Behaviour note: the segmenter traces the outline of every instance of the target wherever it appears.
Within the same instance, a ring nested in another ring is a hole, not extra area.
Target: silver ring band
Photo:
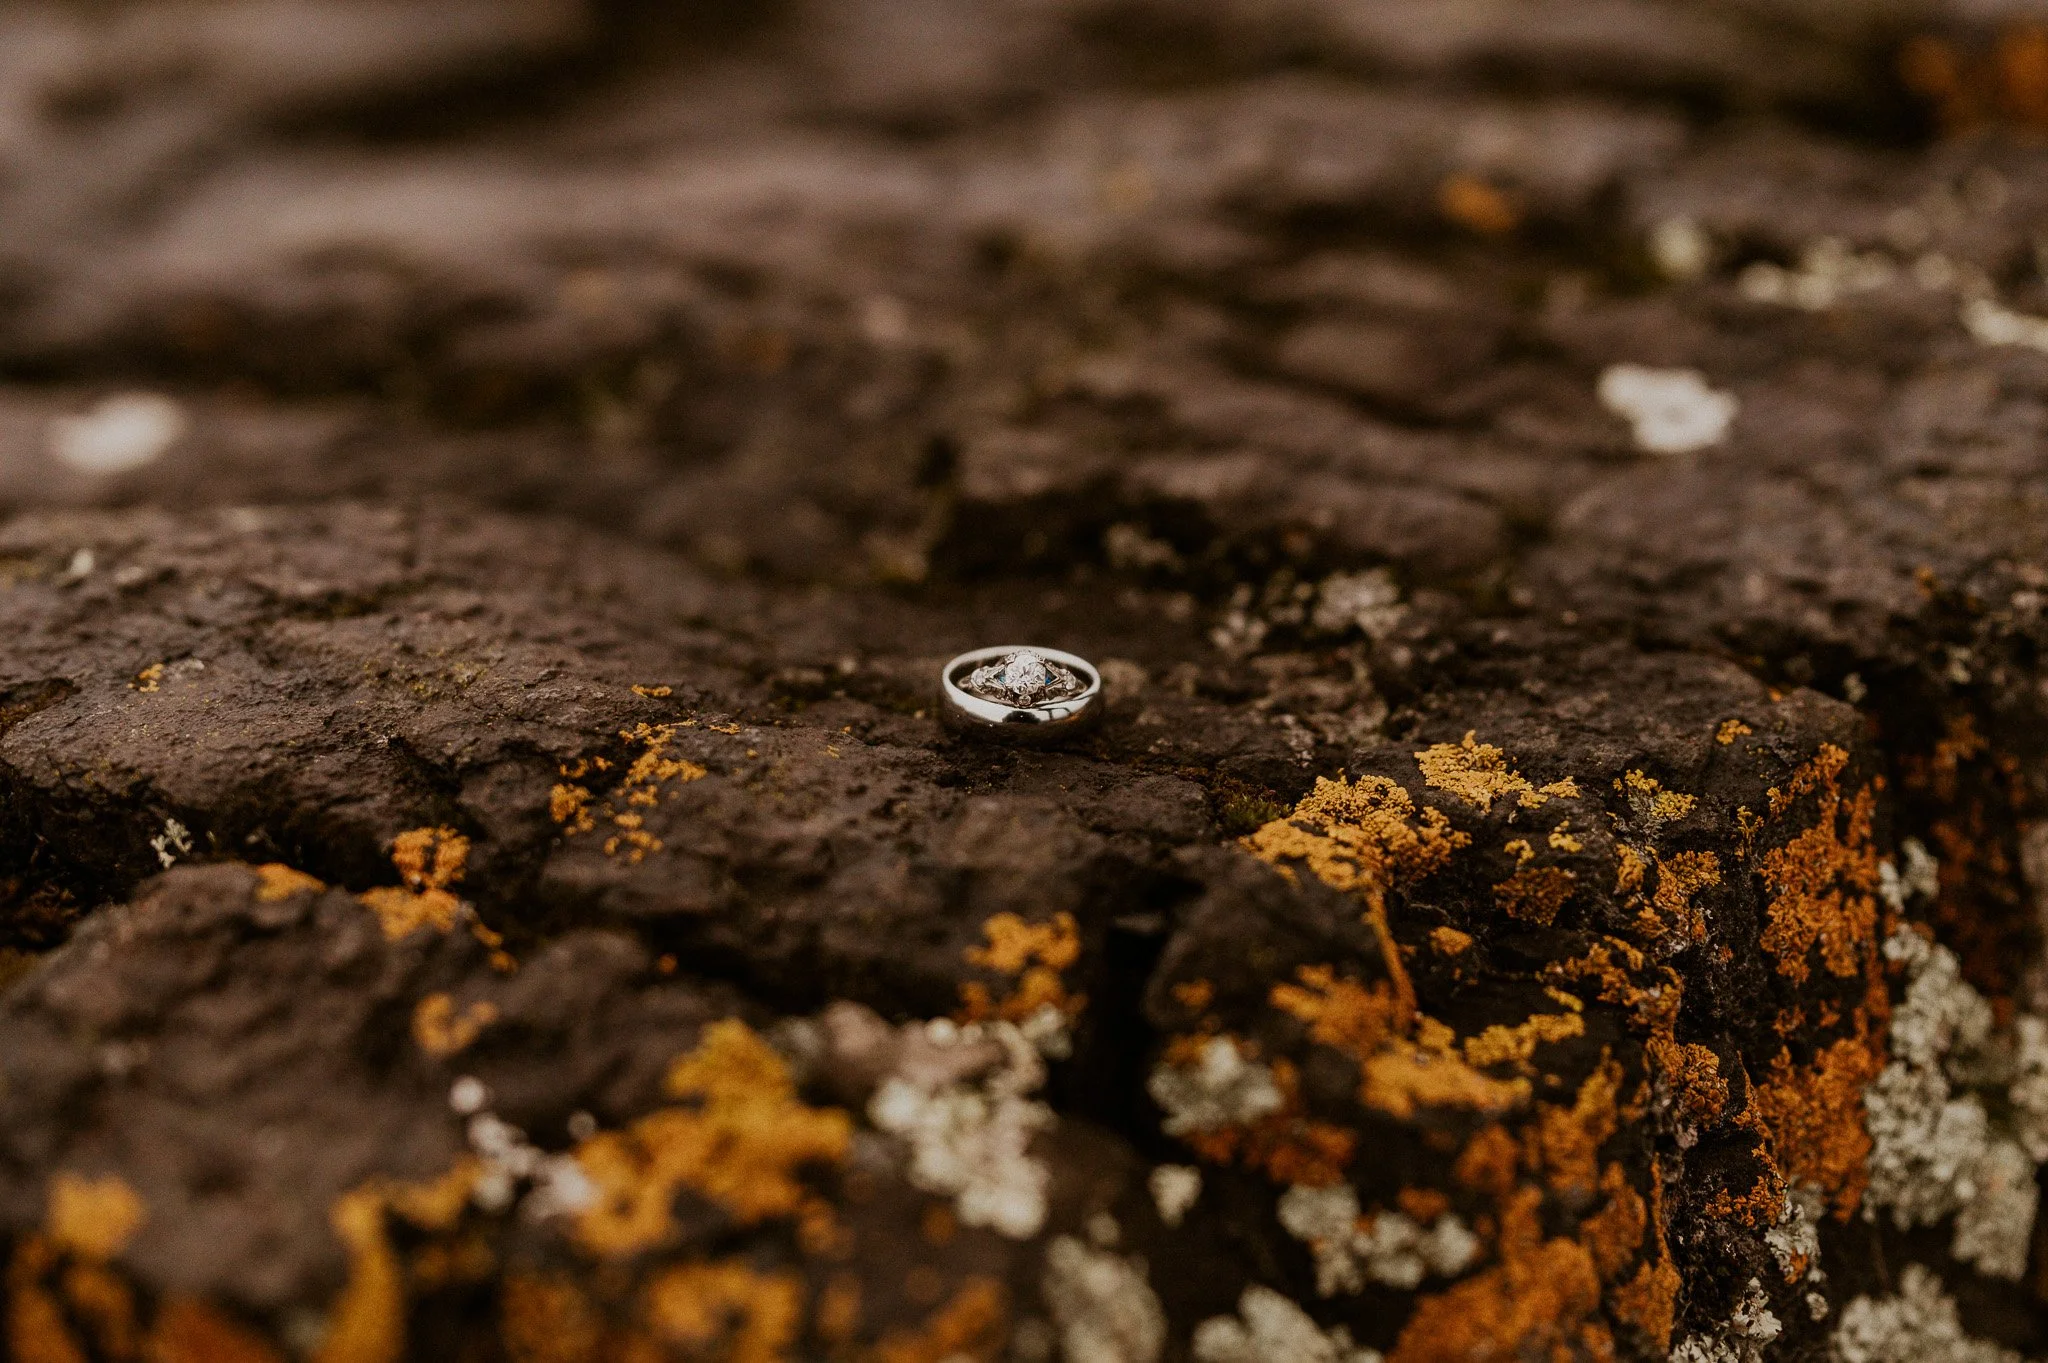
[[[940,713],[943,722],[956,732],[1025,743],[1056,741],[1085,731],[1099,718],[1103,690],[1100,672],[1085,659],[1069,652],[1033,646],[1012,645],[981,648],[959,655],[945,665],[940,676]],[[1001,683],[987,679],[987,674],[1000,671],[1005,665],[1045,677],[1046,698],[1005,694]],[[977,673],[985,679],[976,690]]]

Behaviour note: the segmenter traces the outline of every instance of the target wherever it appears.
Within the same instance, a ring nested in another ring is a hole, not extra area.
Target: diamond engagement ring
[[[964,734],[978,734],[1025,742],[1046,742],[1069,736],[1089,726],[1097,718],[1102,692],[1101,676],[1093,665],[1072,653],[1030,646],[999,646],[972,650],[949,661],[941,672],[941,716],[950,727]]]

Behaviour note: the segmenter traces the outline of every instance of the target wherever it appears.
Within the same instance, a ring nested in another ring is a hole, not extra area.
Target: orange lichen
[[[149,1363],[282,1363],[283,1356],[260,1336],[218,1308],[196,1297],[175,1295],[162,1305],[142,1346],[142,1357]]]
[[[1829,743],[1782,788],[1767,792],[1773,816],[1782,819],[1802,797],[1812,794],[1818,808],[1814,823],[1762,858],[1758,867],[1771,898],[1761,944],[1777,958],[1780,973],[1802,984],[1810,976],[1809,951],[1818,944],[1825,969],[1842,978],[1875,971],[1880,860],[1872,835],[1876,781],[1845,800],[1838,780],[1849,759],[1846,750]]]
[[[1212,982],[1205,978],[1175,983],[1171,989],[1171,995],[1181,1006],[1197,1013],[1205,1012],[1214,1000],[1214,987]]]
[[[1460,744],[1438,743],[1413,755],[1428,785],[1448,791],[1467,803],[1489,811],[1495,799],[1513,797],[1523,809],[1540,807],[1554,797],[1577,797],[1580,793],[1574,780],[1566,778],[1539,788],[1513,769],[1501,748],[1476,741],[1476,732],[1468,731]]]
[[[30,1234],[18,1240],[7,1270],[6,1355],[15,1363],[89,1363],[86,1352],[71,1332],[62,1303],[42,1282],[58,1255],[44,1235]]]
[[[991,1359],[1001,1353],[1007,1312],[1006,1295],[1000,1283],[980,1277],[968,1279],[922,1327],[913,1331],[897,1330],[883,1336],[868,1356],[870,1363],[951,1363],[955,1360]]]
[[[1287,817],[1269,822],[1240,843],[1256,856],[1292,875],[1291,862],[1300,861],[1320,880],[1334,888],[1361,895],[1404,1019],[1415,1011],[1415,994],[1386,917],[1386,894],[1395,884],[1424,877],[1444,867],[1456,850],[1470,844],[1470,836],[1451,828],[1441,810],[1425,809],[1419,815],[1409,793],[1386,778],[1366,776],[1355,783],[1318,778],[1314,788]]]
[[[1413,1116],[1419,1108],[1462,1108],[1489,1115],[1503,1113],[1527,1102],[1531,1087],[1527,1079],[1497,1080],[1472,1067],[1457,1051],[1455,1038],[1449,1029],[1424,1018],[1413,1040],[1399,1040],[1366,1061],[1360,1099],[1368,1105],[1404,1120]]]
[[[1643,1240],[1648,1222],[1647,1205],[1630,1183],[1620,1163],[1609,1163],[1601,1174],[1599,1190],[1604,1200],[1600,1211],[1585,1219],[1579,1226],[1579,1240],[1592,1256],[1602,1281],[1612,1283],[1624,1268],[1634,1260]]]
[[[1716,742],[1724,746],[1729,746],[1736,742],[1738,738],[1753,734],[1754,730],[1740,719],[1731,718],[1721,724],[1716,733]]]
[[[565,838],[592,831],[601,819],[617,830],[606,838],[602,848],[607,856],[623,855],[634,865],[663,848],[662,840],[645,828],[645,816],[637,811],[657,806],[670,788],[703,779],[709,772],[703,765],[671,755],[671,748],[679,730],[695,727],[693,719],[653,725],[644,723],[619,731],[619,737],[642,748],[629,764],[619,784],[601,804],[587,786],[578,783],[592,771],[608,771],[612,764],[604,758],[589,758],[559,765],[558,772],[565,780],[554,785],[550,794],[550,818],[562,827]]]
[[[1868,1178],[1868,1158],[1872,1145],[1864,1123],[1864,1089],[1884,1068],[1882,1048],[1859,1027],[1859,1035],[1841,1038],[1820,1052],[1809,1066],[1795,1065],[1788,1050],[1781,1050],[1766,1078],[1754,1086],[1751,1101],[1770,1136],[1778,1162],[1790,1176],[1827,1194],[1838,1219],[1845,1219],[1859,1206]],[[1773,1220],[1779,1209],[1769,1208]]]
[[[644,698],[667,698],[673,694],[673,688],[667,685],[654,686],[635,684],[630,687],[634,694]]]
[[[1677,1042],[1672,1036],[1659,1034],[1646,1041],[1646,1051],[1653,1067],[1671,1090],[1679,1121],[1691,1124],[1711,1122],[1721,1115],[1729,1096],[1729,1083],[1719,1074],[1719,1057],[1706,1046]]]
[[[968,964],[1015,978],[1015,983],[999,1004],[992,1000],[988,986],[977,980],[960,984],[963,1021],[982,1021],[992,1016],[1020,1023],[1049,1006],[1072,1018],[1085,1009],[1086,997],[1068,994],[1061,972],[1077,963],[1082,949],[1074,915],[1061,911],[1048,922],[1034,924],[1011,912],[998,913],[982,924],[987,947],[971,946],[963,953]]]
[[[595,822],[590,810],[592,792],[584,786],[566,782],[554,784],[550,794],[550,818],[563,828],[564,835],[569,836],[592,831]]]
[[[1636,922],[1646,938],[1655,939],[1673,931],[1694,942],[1705,941],[1707,933],[1705,914],[1694,898],[1703,890],[1723,883],[1719,859],[1713,852],[1683,851],[1668,856],[1656,855],[1657,885],[1650,899],[1639,911]]]
[[[1541,926],[1550,925],[1575,892],[1578,877],[1572,871],[1557,867],[1525,866],[1512,874],[1508,879],[1493,886],[1495,905],[1511,918]]]
[[[1552,849],[1576,854],[1584,850],[1582,841],[1570,832],[1570,819],[1560,822],[1550,833],[1547,838],[1548,844]]]
[[[147,1219],[147,1210],[140,1196],[118,1175],[107,1175],[97,1179],[66,1172],[57,1174],[50,1188],[44,1229],[54,1247],[93,1262],[106,1262],[125,1248]]]
[[[1660,1255],[1655,1261],[1645,1263],[1628,1283],[1616,1286],[1610,1292],[1609,1307],[1615,1319],[1638,1330],[1655,1350],[1655,1356],[1662,1357],[1668,1352],[1673,1331],[1676,1301],[1681,1283],[1677,1268],[1668,1255]]]
[[[1449,1197],[1441,1191],[1433,1188],[1409,1187],[1397,1191],[1395,1203],[1402,1214],[1422,1225],[1430,1225],[1454,1209]]]
[[[1504,1199],[1515,1186],[1522,1151],[1514,1136],[1500,1125],[1490,1125],[1481,1129],[1466,1145],[1453,1166],[1453,1177],[1467,1189]]]
[[[330,1222],[350,1257],[349,1279],[330,1313],[329,1330],[314,1357],[315,1363],[396,1363],[405,1353],[405,1291],[403,1269],[390,1238],[389,1218],[396,1216],[423,1230],[446,1230],[457,1221],[474,1188],[479,1168],[474,1160],[464,1159],[439,1179],[411,1185],[377,1177],[339,1197],[330,1209]]]
[[[136,1300],[134,1291],[119,1275],[97,1263],[74,1262],[65,1269],[61,1277],[62,1294],[74,1318],[81,1322],[101,1355],[119,1359],[133,1357],[137,1340]]]
[[[1480,235],[1499,236],[1512,232],[1521,222],[1521,213],[1514,200],[1508,193],[1474,175],[1459,173],[1447,177],[1439,185],[1437,199],[1439,208],[1446,218]]]
[[[1441,954],[1450,957],[1457,957],[1470,949],[1475,940],[1470,934],[1448,926],[1439,926],[1430,932],[1430,942],[1434,949]]]
[[[1533,1120],[1524,1129],[1522,1138],[1524,1166],[1539,1176],[1568,1204],[1583,1204],[1594,1195],[1599,1174],[1598,1151],[1618,1126],[1617,1099],[1622,1078],[1621,1067],[1608,1057],[1583,1083],[1571,1108],[1539,1103]]]
[[[1338,978],[1329,965],[1302,966],[1296,973],[1300,984],[1275,984],[1269,996],[1273,1006],[1309,1025],[1310,1040],[1364,1060],[1393,1038],[1399,1022],[1399,1006],[1387,981],[1376,981],[1370,989],[1351,980]]]
[[[464,905],[448,888],[465,877],[471,842],[451,827],[427,828],[402,832],[395,840],[391,858],[404,883],[400,886],[377,887],[358,896],[359,901],[376,913],[387,938],[395,942],[426,926],[446,934],[463,917]]]
[[[804,1290],[801,1280],[792,1273],[760,1272],[738,1259],[676,1266],[660,1272],[646,1285],[643,1312],[654,1334],[696,1356],[714,1356],[726,1363],[784,1363],[802,1327]]]
[[[582,1289],[566,1279],[523,1273],[507,1274],[500,1291],[500,1336],[510,1363],[598,1363],[605,1333],[604,1318]]]
[[[812,1108],[797,1099],[795,1085],[782,1058],[744,1023],[728,1019],[707,1027],[696,1048],[673,1065],[665,1083],[669,1095],[694,1105],[660,1109],[621,1132],[599,1133],[579,1145],[574,1155],[599,1192],[595,1204],[577,1216],[573,1230],[580,1245],[597,1255],[626,1255],[661,1244],[676,1231],[670,1209],[677,1191],[685,1187],[720,1205],[740,1226],[772,1218],[795,1217],[814,1232],[830,1233],[831,1209],[799,1181],[800,1170],[811,1165],[835,1165],[845,1158],[853,1122],[844,1110]]]
[[[1999,121],[2036,134],[2048,132],[2048,28],[2036,22],[2018,22],[2004,29],[1989,52],[1968,54],[1946,39],[1922,33],[1902,45],[1899,58],[1899,73],[1907,88],[1931,104],[1945,133],[1962,134]],[[1923,566],[1922,588],[1930,594],[1938,585]]]
[[[160,689],[161,681],[166,671],[166,664],[159,662],[145,667],[129,684],[130,689],[142,693],[157,693]]]
[[[458,1014],[452,997],[444,992],[425,996],[416,1006],[412,1018],[412,1035],[423,1052],[437,1059],[454,1055],[467,1048],[500,1015],[497,1006],[487,1001],[474,1001]]]
[[[1537,1014],[1514,1026],[1498,1024],[1465,1041],[1463,1047],[1465,1062],[1478,1067],[1513,1064],[1527,1071],[1538,1045],[1554,1043],[1583,1035],[1585,1031],[1583,1017],[1577,1011],[1561,1014]]]
[[[1434,1363],[1453,1358],[1465,1363],[1524,1363],[1525,1359],[1559,1363],[1577,1359],[1604,1360],[1613,1358],[1613,1340],[1599,1319],[1600,1279],[1592,1254],[1575,1240],[1544,1238],[1541,1217],[1542,1193],[1536,1188],[1523,1188],[1503,1202],[1496,1245],[1497,1265],[1439,1293],[1420,1297],[1391,1354],[1388,1363]]]
[[[267,863],[254,868],[258,879],[256,897],[259,902],[278,902],[303,894],[316,894],[325,889],[325,884],[313,876],[280,863]]]

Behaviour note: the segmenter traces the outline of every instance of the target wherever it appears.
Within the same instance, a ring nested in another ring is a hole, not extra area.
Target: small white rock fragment
[[[484,1083],[474,1076],[461,1076],[450,1086],[449,1107],[457,1114],[467,1116],[480,1112],[488,1102],[489,1092]]]
[[[1148,1179],[1148,1186],[1161,1220],[1168,1228],[1177,1228],[1199,1198],[1202,1188],[1202,1176],[1198,1167],[1164,1164],[1153,1169]]]
[[[1167,1328],[1164,1312],[1148,1281],[1144,1261],[1098,1250],[1071,1236],[1059,1236],[1048,1246],[1043,1291],[1059,1330],[1065,1363],[1155,1363],[1165,1346]]]
[[[49,428],[48,449],[55,459],[74,470],[91,475],[111,475],[138,469],[160,458],[187,433],[190,422],[181,404],[161,394],[139,392],[108,396],[85,413],[56,419]]]
[[[1600,377],[1597,390],[1602,405],[1631,423],[1636,446],[1650,453],[1677,454],[1696,451],[1722,442],[1740,407],[1734,395],[1711,388],[1699,372],[1691,369],[1658,369],[1632,364],[1611,365]]]

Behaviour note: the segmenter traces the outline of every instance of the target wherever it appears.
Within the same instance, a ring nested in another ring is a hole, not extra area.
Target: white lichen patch
[[[1161,1222],[1170,1228],[1177,1228],[1199,1198],[1203,1182],[1200,1170],[1193,1166],[1163,1164],[1154,1168],[1148,1178],[1148,1186]]]
[[[1056,1324],[1065,1363],[1155,1363],[1165,1346],[1167,1327],[1163,1309],[1150,1286],[1144,1261],[1095,1248],[1073,1236],[1059,1236],[1048,1246],[1042,1289]]]
[[[137,469],[155,461],[175,445],[189,430],[189,420],[181,404],[162,394],[139,392],[107,397],[83,414],[56,419],[48,429],[47,444],[51,457],[75,471],[102,477]]]
[[[1654,454],[1683,454],[1707,448],[1723,441],[1740,407],[1734,395],[1711,388],[1701,373],[1691,369],[1660,369],[1632,364],[1615,364],[1602,373],[1596,390],[1600,401],[1610,411],[1630,422],[1636,447]]]
[[[1300,1306],[1269,1287],[1255,1285],[1247,1287],[1240,1297],[1237,1316],[1215,1316],[1199,1324],[1191,1340],[1195,1363],[1382,1363],[1381,1353],[1354,1345],[1347,1329],[1340,1325],[1325,1333]]]
[[[2038,1018],[2022,1017],[2008,1034],[1994,1035],[1991,1005],[1964,980],[1954,954],[1903,928],[1886,942],[1885,955],[1906,968],[1908,984],[1890,1030],[1891,1062],[1865,1092],[1866,1126],[1873,1143],[1865,1215],[1886,1211],[1901,1230],[1955,1216],[1952,1253],[1987,1276],[2015,1280],[2024,1272],[2040,1195],[2034,1175],[2048,1141],[2029,1104],[2048,1100],[2048,1036]]]
[[[1009,1238],[1024,1239],[1037,1233],[1045,1223],[1048,1170],[1029,1150],[1035,1134],[1056,1124],[1052,1109],[1032,1098],[1047,1076],[1039,1051],[1015,1024],[1000,1022],[926,1029],[926,1039],[937,1048],[980,1048],[992,1041],[1000,1048],[1000,1061],[971,1076],[952,1076],[941,1066],[928,1065],[889,1076],[869,1101],[868,1115],[878,1128],[905,1139],[912,1149],[908,1177],[920,1189],[954,1199],[956,1214],[965,1225],[988,1227]]]
[[[534,1222],[581,1212],[598,1200],[598,1189],[572,1154],[551,1154],[531,1144],[523,1130],[482,1109],[489,1099],[488,1090],[474,1077],[463,1077],[451,1087],[450,1107],[470,1113],[465,1130],[472,1152],[478,1157],[479,1167],[470,1195],[477,1208],[493,1215],[509,1210],[517,1200],[522,1216]]]
[[[1317,631],[1337,635],[1355,629],[1374,640],[1383,640],[1393,633],[1407,613],[1400,601],[1400,590],[1391,573],[1382,567],[1359,572],[1333,574],[1319,583],[1309,621]]]
[[[1148,1093],[1167,1114],[1162,1128],[1168,1135],[1181,1136],[1253,1123],[1280,1110],[1285,1102],[1268,1065],[1243,1058],[1233,1039],[1215,1036],[1203,1048],[1195,1064],[1185,1067],[1163,1064],[1154,1069],[1147,1083]]]
[[[1278,1203],[1279,1220],[1290,1234],[1309,1245],[1315,1259],[1318,1292],[1325,1297],[1362,1291],[1367,1280],[1404,1290],[1414,1290],[1426,1276],[1451,1277],[1464,1271],[1478,1254],[1479,1240],[1455,1214],[1446,1213],[1426,1228],[1404,1214],[1389,1211],[1363,1217],[1354,1188],[1342,1183],[1325,1188],[1290,1187]]]
[[[1961,315],[1965,328],[1975,340],[1984,345],[2020,347],[2048,353],[2048,319],[2012,311],[1990,299],[1981,297],[1967,300],[1963,305]]]
[[[1880,1298],[1858,1297],[1844,1309],[1833,1341],[1835,1356],[1843,1363],[2022,1363],[2020,1354],[1969,1335],[1963,1331],[1955,1303],[1932,1272],[1920,1264],[1904,1267],[1898,1295]]]
[[[174,865],[181,856],[189,855],[194,850],[189,830],[175,818],[167,818],[162,833],[150,840],[150,845],[155,851],[163,868],[168,869]]]
[[[1714,244],[1708,233],[1690,218],[1676,217],[1659,222],[1648,234],[1647,245],[1652,261],[1667,278],[1680,281],[1694,280],[1704,275],[1713,263]]]
[[[1878,251],[1858,252],[1840,238],[1824,237],[1807,246],[1796,269],[1790,269],[1767,262],[1756,262],[1743,270],[1736,283],[1741,294],[1753,301],[1815,311],[1829,310],[1848,296],[1887,288],[1900,279],[1900,268],[1888,254]]]
[[[1762,1363],[1771,1356],[1768,1348],[1782,1332],[1782,1324],[1769,1307],[1759,1280],[1752,1278],[1728,1320],[1714,1332],[1686,1337],[1670,1354],[1670,1363]]]
[[[1822,1195],[1814,1189],[1802,1187],[1788,1192],[1778,1223],[1766,1232],[1765,1240],[1786,1282],[1796,1282],[1803,1278],[1817,1282],[1825,1276],[1819,1268],[1820,1248],[1816,1220],[1825,1203]]]

